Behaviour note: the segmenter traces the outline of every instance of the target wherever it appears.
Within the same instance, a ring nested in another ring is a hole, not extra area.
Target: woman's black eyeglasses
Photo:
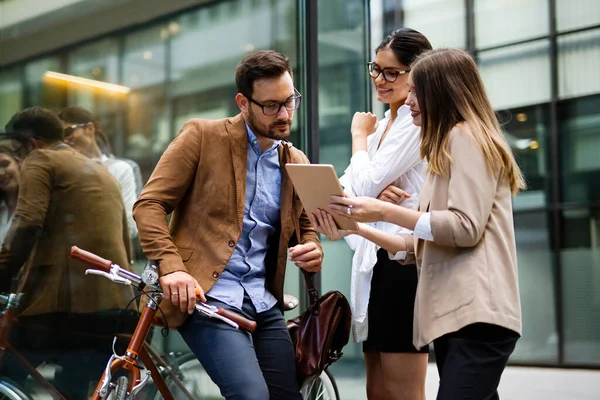
[[[302,96],[295,88],[294,90],[295,94],[289,97],[286,101],[282,102],[270,102],[267,104],[262,104],[256,101],[249,96],[246,96],[251,102],[261,107],[262,111],[265,116],[273,116],[278,114],[282,106],[288,111],[293,111],[299,108],[301,101]]]
[[[395,82],[400,75],[405,74],[410,72],[410,69],[404,70],[400,70],[393,68],[385,68],[381,69],[375,62],[368,62],[367,64],[369,73],[372,78],[376,79],[379,75],[383,73],[384,80],[391,83]]]

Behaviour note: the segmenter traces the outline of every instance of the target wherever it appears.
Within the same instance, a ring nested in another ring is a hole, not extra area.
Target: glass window
[[[22,71],[19,67],[12,69],[2,69],[0,73],[0,130],[3,131],[5,126],[13,115],[17,112],[22,109],[23,103],[23,98],[22,94],[23,90],[22,77]]]
[[[549,12],[547,0],[532,0],[518,1],[496,0],[475,0],[475,22],[476,46],[481,49],[538,37],[549,34]]]
[[[401,2],[404,15],[404,26],[417,30],[424,34],[430,41],[434,48],[443,47],[455,47],[462,48],[466,47],[466,12],[464,0],[405,0]]]
[[[600,63],[600,29],[561,36],[558,37],[558,48],[559,98],[567,98],[600,93],[600,75],[599,71]]]
[[[556,363],[558,356],[558,338],[556,330],[556,312],[553,272],[553,255],[550,245],[549,215],[542,211],[526,213],[516,213],[514,217],[515,231],[516,238],[523,327],[523,336],[518,342],[511,360],[541,363]]]
[[[125,49],[123,63],[123,84],[132,90],[127,96],[127,105],[125,147],[124,156],[134,160],[140,165],[144,182],[148,178],[158,158],[168,144],[171,138],[169,122],[167,118],[165,95],[166,67],[166,39],[162,24],[130,34],[125,37]]]
[[[559,103],[558,109],[560,152],[562,175],[562,191],[561,202],[600,202],[600,187],[598,183],[600,176],[600,116],[598,112],[600,105],[600,95],[597,95]]]
[[[124,128],[122,111],[125,107],[127,102],[127,95],[104,88],[97,88],[86,84],[69,83],[68,88],[68,106],[78,106],[87,109],[97,117],[102,126],[102,131],[109,141],[112,153],[123,154],[122,139]],[[120,65],[119,52],[119,39],[110,38],[77,48],[68,54],[68,73],[74,76],[112,84],[120,84],[119,69]]]
[[[527,190],[520,193],[515,197],[513,207],[515,211],[537,209],[544,207],[551,201],[551,184],[549,178],[551,174],[551,160],[550,153],[551,149],[549,105],[538,105],[502,111],[498,114],[508,141],[527,180]]]
[[[564,342],[564,355],[566,363],[594,365],[600,365],[600,209],[577,208],[562,211],[561,229],[563,244],[561,251],[562,275],[561,285],[563,296],[564,324],[563,328]]]
[[[108,39],[78,48],[68,54],[68,73],[74,76],[113,84],[119,84],[119,74],[118,39]],[[115,92],[101,89],[95,89],[89,86],[78,84],[71,84],[69,88],[68,100],[70,105],[76,105],[87,109],[98,115],[102,114],[110,110],[114,110],[119,108],[119,99],[122,95],[115,96]]]
[[[556,0],[556,16],[557,30],[562,31],[580,28],[600,24],[600,3],[596,0]]]
[[[489,95],[492,105],[496,109],[501,109],[548,102],[550,98],[550,71],[549,40],[543,40],[535,42],[482,52],[478,54],[480,71]]]
[[[235,84],[235,69],[239,60],[249,52],[260,49],[273,49],[284,53],[289,57],[293,68],[297,69],[298,55],[296,34],[297,28],[297,5],[295,1],[289,0],[274,2],[266,0],[252,2],[238,1],[234,8],[243,7],[243,12],[232,13],[229,2],[218,3],[183,15],[169,24],[167,33],[171,40],[171,70],[169,96],[174,102],[174,123],[176,131],[188,120],[193,117],[212,118],[221,118],[236,115],[239,111],[234,99],[237,92]],[[296,121],[291,140],[296,136],[298,123]],[[255,26],[262,26],[259,31]]]
[[[28,63],[25,67],[25,71],[27,91],[26,103],[25,106],[41,106],[49,108],[61,108],[65,105],[67,83],[62,80],[58,80],[47,76],[45,72],[62,72],[61,63],[59,57],[49,57]]]
[[[319,71],[319,98],[320,162],[334,165],[340,177],[349,163],[351,155],[351,142],[350,127],[353,115],[356,111],[367,111],[367,89],[371,84],[366,67],[369,55],[366,48],[367,28],[364,23],[366,16],[362,0],[336,0],[325,2],[318,2],[318,10],[320,23],[318,35]],[[350,283],[352,259],[352,252],[344,240],[332,242],[322,237],[323,250],[326,255],[321,275],[322,291],[339,290],[350,299]],[[349,360],[354,358],[362,360],[362,346],[350,343],[344,349],[344,357]]]

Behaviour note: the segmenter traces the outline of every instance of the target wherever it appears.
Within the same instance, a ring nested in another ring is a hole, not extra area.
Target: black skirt
[[[394,260],[390,260],[386,250],[380,249],[377,254],[377,262],[374,267],[368,309],[368,338],[363,344],[363,351],[389,352],[400,353],[428,353],[430,347],[426,346],[418,351],[413,345],[413,329],[414,307],[417,284],[417,270],[416,265],[402,265]]]

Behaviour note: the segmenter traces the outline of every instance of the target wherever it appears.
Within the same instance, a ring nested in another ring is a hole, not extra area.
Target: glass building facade
[[[158,159],[185,121],[193,117],[216,118],[236,115],[234,67],[245,54],[256,49],[275,49],[288,55],[294,68],[296,85],[305,98],[294,123],[292,142],[305,151],[313,162],[331,163],[340,175],[349,162],[351,151],[350,123],[354,112],[371,110],[381,116],[384,109],[373,100],[366,65],[383,36],[398,27],[411,27],[424,33],[435,47],[462,47],[474,54],[493,104],[527,178],[529,188],[514,199],[524,333],[510,362],[534,365],[600,367],[600,146],[600,3],[596,0],[234,0],[226,1],[188,1],[190,6],[140,22],[132,15],[129,24],[93,37],[86,35],[63,46],[12,59],[1,55],[0,68],[0,125],[4,125],[17,110],[37,104],[51,108],[77,105],[90,109],[99,117],[115,154],[137,161],[146,180]],[[337,289],[349,296],[352,253],[344,241],[330,242],[324,237],[325,264],[319,279],[322,292]],[[333,366],[334,372],[364,378],[361,345],[348,344],[343,360]],[[130,90],[126,94],[51,78],[48,71],[124,86]],[[291,265],[285,290],[303,298],[302,281]],[[55,12],[65,16],[57,29],[68,29],[74,18],[83,18],[68,5]],[[173,331],[164,347],[173,350],[182,348]],[[13,42],[20,39],[13,26],[3,27],[0,32],[14,34]],[[5,0],[2,5],[23,0]],[[92,0],[83,0],[79,3],[98,3]]]

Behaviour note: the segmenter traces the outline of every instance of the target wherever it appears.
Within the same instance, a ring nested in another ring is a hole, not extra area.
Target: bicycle
[[[0,363],[5,353],[10,353],[17,361],[39,385],[45,389],[52,397],[58,400],[65,400],[65,397],[60,394],[27,360],[8,340],[11,329],[16,320],[13,310],[17,309],[22,298],[22,294],[12,294],[0,295],[0,307],[1,311],[0,330]],[[0,377],[0,400],[31,400],[31,398],[19,385],[4,377]]]
[[[167,362],[154,353],[150,358],[147,353],[151,348],[148,344],[143,342],[151,324],[163,326],[154,318],[163,295],[158,283],[157,267],[151,263],[147,264],[141,277],[116,265],[109,261],[73,246],[70,256],[95,266],[103,270],[86,270],[86,274],[101,275],[116,283],[129,285],[133,283],[143,290],[150,287],[149,298],[126,352],[125,356],[118,356],[115,352],[110,359],[94,394],[93,400],[98,400],[113,392],[114,400],[133,399],[139,394],[145,399],[170,399],[179,398],[198,399],[221,398],[217,387],[210,379],[195,356],[190,353],[171,358],[171,362]],[[327,370],[322,375],[302,387],[303,399],[340,399],[334,378]],[[256,323],[234,313],[199,302],[195,305],[197,310],[211,317],[218,318],[234,327],[241,328],[251,333],[256,328]],[[129,378],[122,376],[112,383],[112,376],[117,369],[126,369],[129,373]],[[291,309],[298,305],[296,301],[290,308],[290,301],[286,301],[286,309]],[[145,377],[141,379],[140,371],[146,367],[148,370]],[[161,361],[158,367],[153,363],[152,357]],[[151,375],[153,383],[142,390],[149,380]],[[138,365],[138,355],[144,366]],[[176,398],[173,393],[180,394]]]

